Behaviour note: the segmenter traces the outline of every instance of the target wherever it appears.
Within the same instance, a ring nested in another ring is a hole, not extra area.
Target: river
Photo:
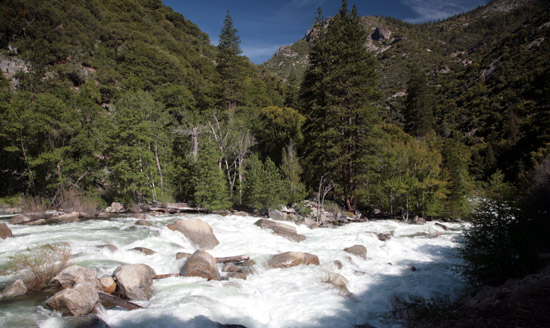
[[[399,323],[387,316],[394,296],[406,296],[439,297],[452,300],[458,297],[464,284],[455,271],[455,265],[463,263],[457,256],[461,231],[445,231],[431,222],[419,226],[393,221],[374,221],[350,224],[335,228],[310,229],[303,225],[296,225],[297,231],[307,237],[303,242],[296,243],[253,225],[259,218],[238,216],[194,215],[148,216],[153,227],[135,226],[136,219],[127,217],[62,224],[33,226],[9,225],[15,237],[0,241],[0,266],[4,266],[10,257],[18,252],[47,243],[67,242],[71,245],[72,253],[71,263],[97,269],[100,276],[110,275],[118,265],[126,263],[144,263],[150,265],[158,274],[177,273],[185,260],[174,260],[177,252],[193,252],[194,248],[180,232],[170,230],[166,226],[176,220],[197,217],[210,224],[220,244],[209,252],[216,257],[248,254],[256,263],[253,274],[244,280],[207,281],[201,278],[168,278],[154,281],[152,297],[147,301],[139,302],[145,309],[130,311],[119,308],[107,309],[100,317],[112,327],[216,327],[215,322],[226,324],[239,324],[248,327],[351,327],[368,324],[373,327],[400,327]],[[41,299],[34,299],[0,303],[0,327],[67,327],[68,319],[44,307]],[[309,252],[320,258],[320,266],[301,266],[285,269],[269,269],[266,263],[272,255],[288,251]],[[354,295],[346,298],[325,281],[333,273],[339,273],[348,280],[347,288]],[[364,245],[367,249],[366,261],[342,250],[356,244]],[[132,250],[135,247],[146,247],[158,252],[151,256]],[[386,241],[380,241],[375,234],[392,232],[394,236]],[[110,243],[118,247],[117,252],[96,246]],[[0,276],[0,284],[5,285],[16,277]],[[337,259],[344,265],[340,270],[332,263]],[[461,228],[458,224],[445,223],[450,227]]]

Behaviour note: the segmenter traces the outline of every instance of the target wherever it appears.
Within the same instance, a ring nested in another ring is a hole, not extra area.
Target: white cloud
[[[408,7],[418,14],[418,16],[413,18],[405,19],[405,21],[412,23],[416,23],[439,20],[473,9],[477,5],[482,4],[482,0],[476,1],[479,3],[474,3],[474,1],[470,0],[402,0],[402,4]]]

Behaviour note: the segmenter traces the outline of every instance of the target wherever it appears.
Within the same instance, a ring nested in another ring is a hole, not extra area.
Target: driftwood
[[[250,256],[248,255],[238,255],[240,256],[236,256],[226,257],[216,258],[216,260],[218,263],[237,262],[242,262],[246,261],[250,259]]]
[[[180,277],[180,274],[178,273],[174,273],[172,274],[166,274],[154,275],[152,278],[153,280],[158,279],[162,279],[172,277]]]
[[[100,300],[107,302],[114,305],[122,307],[129,310],[139,309],[143,308],[142,306],[109,294],[105,293],[101,291],[98,291],[98,295]]]

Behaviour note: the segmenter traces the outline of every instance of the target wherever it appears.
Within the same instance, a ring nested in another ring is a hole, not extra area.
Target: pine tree
[[[427,135],[431,131],[433,131],[434,125],[433,102],[431,92],[428,87],[425,74],[416,66],[412,66],[410,70],[410,77],[407,84],[407,93],[406,106],[404,115],[405,125],[405,131],[413,136],[420,137]]]
[[[378,121],[377,114],[372,104],[379,97],[375,88],[377,76],[375,69],[375,58],[364,47],[367,37],[366,32],[361,23],[355,5],[350,13],[347,7],[347,3],[343,0],[342,7],[326,28],[319,31],[310,53],[310,64],[305,73],[300,96],[301,109],[306,118],[305,129],[305,140],[309,140],[305,146],[306,160],[314,178],[309,184],[314,185],[323,174],[330,173],[330,180],[337,182],[337,191],[341,194],[347,210],[355,210],[358,204],[357,191],[366,184],[369,160],[373,147],[368,147],[372,140],[369,136],[372,128]],[[322,26],[322,17],[320,13],[316,23]]]
[[[282,163],[281,168],[287,181],[288,189],[288,203],[292,204],[299,201],[303,200],[305,196],[305,187],[301,181],[300,177],[302,173],[302,168],[299,162],[299,160],[292,140],[284,150],[283,148]]]
[[[242,52],[240,45],[240,39],[237,34],[238,30],[234,26],[233,20],[228,10],[225,17],[219,39],[216,69],[219,75],[221,84],[220,97],[222,101],[222,106],[229,109],[235,107],[239,102],[241,98],[239,94],[242,90],[242,60],[238,57]]]

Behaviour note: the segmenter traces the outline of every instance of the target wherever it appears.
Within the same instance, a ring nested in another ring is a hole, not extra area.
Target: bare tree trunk
[[[162,171],[158,155],[158,143],[155,139],[154,148],[154,150],[155,158],[159,175],[160,180],[161,192],[163,195],[164,191],[163,178]]]
[[[140,309],[144,307],[134,303],[120,298],[103,292],[102,291],[98,291],[98,295],[100,300],[107,302],[114,305],[122,307],[129,310]]]

